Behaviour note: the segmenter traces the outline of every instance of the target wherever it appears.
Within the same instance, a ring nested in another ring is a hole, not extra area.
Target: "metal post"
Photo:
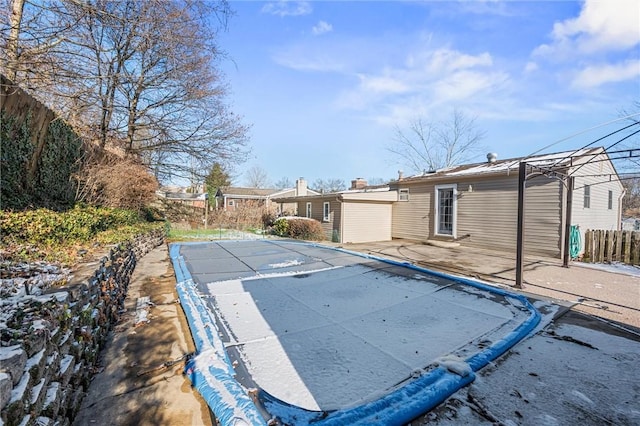
[[[574,177],[569,177],[567,184],[567,199],[566,203],[565,224],[565,238],[564,242],[563,263],[563,267],[569,268],[570,252],[570,241],[572,210],[572,203],[574,184]]]
[[[524,229],[525,219],[525,193],[526,171],[526,162],[520,162],[519,166],[518,189],[518,208],[517,225],[516,270],[516,276],[515,287],[519,289],[523,288],[522,284],[523,264],[524,239],[525,235]]]
[[[205,193],[205,214],[204,227],[205,231],[207,229],[208,219],[209,204],[208,201],[208,195],[209,194]]]

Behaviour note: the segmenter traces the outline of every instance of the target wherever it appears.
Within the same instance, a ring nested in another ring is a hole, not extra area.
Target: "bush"
[[[264,213],[263,213],[261,218],[264,230],[265,229],[272,227],[275,222],[277,219],[275,213],[271,212],[266,212]]]
[[[158,182],[145,166],[134,159],[125,159],[114,157],[106,159],[102,163],[86,165],[78,176],[78,180],[80,185],[79,200],[92,204],[141,211],[150,205],[156,198],[155,192],[158,188]]]
[[[20,212],[0,211],[0,259],[15,261],[50,261],[71,265],[87,253],[99,248],[101,245],[119,243],[130,239],[139,234],[162,228],[164,222],[149,223],[140,219],[136,211],[78,205],[72,209],[61,213],[45,209],[31,210]]]
[[[288,219],[283,217],[278,219],[273,223],[272,228],[272,232],[276,235],[284,237],[290,236],[288,234]]]
[[[60,213],[45,209],[30,210],[21,212],[10,212],[0,211],[0,237],[3,243],[10,242],[20,244],[39,244],[50,245],[63,244],[69,242],[86,242],[93,238],[96,234],[105,230],[138,223],[140,219],[135,211],[77,205],[73,209]]]
[[[275,221],[273,227],[273,231],[276,235],[298,239],[319,241],[325,239],[324,231],[321,225],[317,220],[305,218],[284,217]]]

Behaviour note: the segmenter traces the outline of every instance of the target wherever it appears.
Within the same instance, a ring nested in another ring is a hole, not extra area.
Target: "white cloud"
[[[532,61],[529,61],[525,66],[524,70],[526,74],[527,73],[533,72],[537,70],[538,70],[539,67],[537,63]]]
[[[341,72],[345,70],[345,66],[343,62],[330,53],[326,53],[321,51],[311,55],[303,46],[295,46],[288,49],[277,52],[273,54],[272,59],[278,64],[285,67],[299,71],[326,72]]]
[[[409,88],[404,82],[399,79],[389,76],[384,75],[380,76],[369,76],[361,74],[358,76],[360,80],[360,89],[367,92],[372,92],[384,94],[394,94],[407,92]]]
[[[616,64],[611,64],[595,65],[589,66],[582,70],[573,81],[573,86],[580,88],[588,88],[600,86],[604,84],[636,79],[640,79],[640,60],[629,60],[622,63]]]
[[[532,52],[538,59],[545,58],[551,60],[558,66],[553,72],[563,80],[573,79],[569,86],[573,89],[593,88],[609,83],[621,82],[637,79],[639,74],[638,68],[637,49],[640,44],[640,3],[636,0],[585,0],[578,16],[574,18],[555,23],[551,33],[552,43],[541,45]],[[567,68],[562,68],[561,63],[567,64]]]
[[[478,66],[492,66],[492,59],[490,54],[485,52],[477,56],[469,55],[456,51],[444,48],[432,52],[428,52],[427,57],[427,68],[432,73],[442,73],[453,72],[458,70],[472,68]]]
[[[287,16],[296,16],[307,15],[312,12],[312,7],[309,1],[297,1],[279,0],[279,1],[266,3],[261,10],[264,13],[268,13],[273,15],[277,15],[282,17]]]
[[[378,122],[384,124],[403,122],[417,115],[438,115],[448,111],[450,106],[479,104],[481,100],[499,96],[504,93],[511,80],[507,73],[494,69],[492,56],[487,52],[476,55],[471,55],[448,48],[433,49],[408,55],[402,66],[391,68],[387,67],[377,72],[358,73],[358,86],[343,93],[338,100],[338,107],[368,112]]]
[[[498,72],[486,72],[484,73],[475,71],[465,70],[448,75],[433,83],[433,91],[434,99],[450,102],[453,101],[463,101],[474,97],[482,93],[487,96],[491,96],[490,90],[499,88],[503,81],[508,80],[508,75]]]
[[[315,25],[312,29],[313,34],[316,35],[320,35],[326,33],[331,32],[333,29],[332,25],[324,21],[319,21],[317,25]]]
[[[540,45],[534,53],[542,55],[569,55],[573,52],[585,54],[586,53],[626,50],[640,44],[640,3],[636,0],[586,0],[578,17],[555,23],[551,34],[553,39],[551,44]]]

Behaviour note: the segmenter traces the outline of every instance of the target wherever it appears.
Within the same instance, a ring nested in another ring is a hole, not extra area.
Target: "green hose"
[[[569,253],[572,259],[576,259],[579,256],[581,247],[581,237],[579,227],[578,225],[571,225],[570,232]]]

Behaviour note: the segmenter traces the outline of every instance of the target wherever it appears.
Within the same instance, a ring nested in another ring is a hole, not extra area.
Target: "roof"
[[[169,192],[157,191],[156,194],[167,199],[180,200],[203,200],[208,197],[206,193],[197,193],[175,192]]]
[[[397,191],[391,191],[389,185],[378,185],[376,186],[369,186],[359,189],[352,189],[329,193],[292,197],[273,198],[275,202],[284,202],[307,201],[326,199],[334,199],[340,201],[389,201],[387,202],[397,201]]]
[[[533,156],[501,160],[493,162],[487,162],[455,166],[438,170],[425,172],[421,174],[401,179],[402,183],[417,181],[421,181],[428,178],[453,177],[462,177],[493,174],[504,174],[517,173],[520,163],[524,161],[530,166],[558,169],[562,169],[584,163],[601,154],[606,153],[603,148],[588,148],[576,150]],[[395,184],[400,181],[394,181]]]
[[[218,196],[237,197],[247,196],[260,197],[268,197],[275,193],[280,192],[280,190],[272,188],[262,188],[240,187],[230,187],[223,187],[218,190]]]
[[[275,189],[276,188],[262,188],[240,187],[223,187],[218,190],[217,196],[252,198],[271,198],[286,194],[287,192],[291,192],[295,193],[296,188]],[[318,192],[307,188],[307,192],[313,195],[319,194]]]

